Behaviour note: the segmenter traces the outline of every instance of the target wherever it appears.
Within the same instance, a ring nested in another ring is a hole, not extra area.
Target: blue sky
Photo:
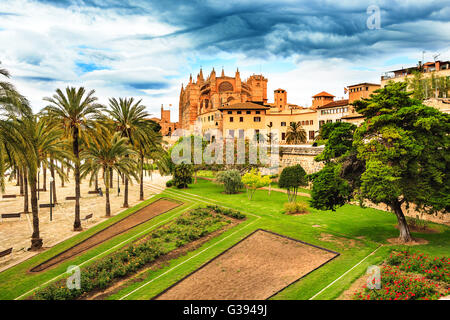
[[[191,72],[195,78],[201,66],[205,75],[214,67],[218,73],[223,66],[227,75],[233,75],[238,66],[243,79],[254,73],[263,73],[268,79],[269,100],[273,99],[272,90],[280,87],[288,90],[288,102],[309,106],[313,94],[324,90],[343,98],[345,86],[360,82],[379,82],[382,73],[393,69],[414,65],[424,56],[426,60],[433,60],[433,56],[440,54],[439,59],[450,59],[450,1],[323,1],[215,1],[59,0],[1,0],[0,15],[0,61],[13,75],[12,81],[31,101],[36,111],[45,106],[42,98],[53,94],[56,88],[82,85],[97,92],[100,101],[106,103],[108,97],[134,96],[142,99],[149,111],[158,117],[160,105],[173,105],[173,120],[177,119],[178,99],[181,83],[186,83]],[[379,28],[368,28],[367,22],[373,12],[367,10],[371,5],[380,10]]]

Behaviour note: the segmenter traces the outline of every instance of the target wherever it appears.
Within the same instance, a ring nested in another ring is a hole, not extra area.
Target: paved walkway
[[[49,248],[66,239],[70,238],[76,234],[73,230],[75,200],[64,200],[68,196],[74,196],[74,183],[66,183],[65,187],[61,189],[59,180],[57,177],[57,195],[58,203],[53,210],[53,221],[49,222],[49,208],[39,209],[40,233],[43,240],[44,248]],[[32,214],[22,214],[20,219],[7,219],[0,220],[0,251],[13,247],[12,255],[0,258],[0,272],[36,254],[27,250],[30,246],[30,240],[32,232]],[[88,194],[88,190],[93,190],[94,186],[90,187],[88,181],[83,181],[81,185],[80,213],[82,218],[89,214],[93,213],[93,218],[86,221],[82,221],[82,225],[85,230],[90,228],[107,219],[105,215],[105,197],[101,197],[95,194]],[[18,194],[16,199],[0,199],[0,214],[7,213],[16,213],[23,212],[23,197],[19,196],[19,188],[13,183],[7,183],[5,194]],[[117,197],[117,179],[110,195],[111,207],[111,215],[114,216],[126,209],[122,207],[123,201],[123,192],[124,186],[120,183],[121,194]],[[144,177],[144,193],[146,198],[155,193],[155,190],[145,185],[149,183],[165,188],[165,183],[171,177],[161,177],[158,173],[154,173],[152,177]],[[129,206],[131,207],[139,203],[139,184],[135,183],[129,186]],[[40,192],[40,204],[49,203],[49,191]],[[99,186],[104,190],[103,182],[99,180]]]

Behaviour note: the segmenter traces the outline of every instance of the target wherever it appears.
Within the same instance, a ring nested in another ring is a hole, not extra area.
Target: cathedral
[[[220,76],[216,76],[214,68],[206,79],[205,79],[201,68],[195,82],[191,75],[188,83],[185,88],[182,84],[179,102],[179,123],[180,127],[187,130],[191,129],[197,119],[203,114],[218,110],[221,106],[236,103],[253,102],[261,104],[267,103],[267,79],[261,75],[253,75],[245,80],[241,80],[239,70],[236,70],[234,77],[225,76],[223,68]]]

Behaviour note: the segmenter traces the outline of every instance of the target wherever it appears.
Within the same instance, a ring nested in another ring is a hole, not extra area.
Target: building
[[[384,87],[390,81],[399,82],[404,81],[414,76],[414,73],[419,72],[426,78],[431,77],[432,73],[436,76],[450,76],[450,61],[442,61],[428,62],[423,64],[419,61],[418,65],[414,67],[410,67],[386,72],[385,74],[381,76],[381,87]]]
[[[178,123],[171,122],[170,115],[170,109],[166,110],[165,111],[163,105],[161,105],[161,115],[160,119],[155,117],[150,119],[156,122],[161,126],[161,130],[160,131],[163,137],[164,136],[171,136],[171,135],[178,127]],[[169,107],[171,106],[170,104]]]
[[[319,124],[319,129],[323,124],[328,123],[337,122],[341,122],[343,117],[347,115],[350,107],[348,99],[343,99],[341,100],[333,101],[323,105],[318,106],[316,110],[317,110],[317,116]]]
[[[186,88],[182,87],[180,98],[180,127],[192,132],[195,125],[199,126],[203,135],[210,135],[207,139],[214,140],[219,131],[223,137],[240,137],[251,138],[264,133],[279,133],[277,139],[281,144],[285,143],[288,128],[292,122],[300,122],[307,134],[307,141],[312,143],[318,131],[317,112],[313,109],[307,108],[287,102],[287,91],[281,88],[274,90],[274,103],[269,103],[267,97],[267,79],[261,75],[252,75],[246,81],[241,81],[239,71],[236,71],[235,77],[227,77],[222,69],[221,77],[216,77],[214,68],[208,78],[203,81],[202,69],[197,77],[197,81],[193,82],[191,77]]]
[[[195,122],[198,118],[206,114],[213,116],[215,112],[220,107],[226,103],[237,103],[252,102],[267,103],[267,79],[260,75],[253,75],[243,81],[241,80],[239,70],[236,70],[234,77],[225,76],[223,69],[220,77],[216,76],[214,68],[205,80],[201,68],[196,81],[193,81],[191,74],[187,87],[181,87],[179,103],[179,121],[181,129],[192,130]]]
[[[354,101],[362,99],[368,99],[373,92],[381,87],[380,84],[368,83],[358,83],[360,84],[350,85],[345,89],[349,96],[348,103],[349,105],[347,114],[341,117],[343,122],[349,122],[354,124],[358,126],[364,121],[364,117],[360,114],[356,112],[354,107],[351,105]]]

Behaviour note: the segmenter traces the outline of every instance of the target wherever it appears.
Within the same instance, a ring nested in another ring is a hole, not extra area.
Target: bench
[[[11,198],[16,198],[16,195],[14,194],[6,194],[2,195],[3,200],[4,199]]]
[[[20,220],[21,216],[21,213],[8,213],[10,214],[6,213],[8,214],[1,214],[2,221],[4,219],[15,218],[19,218]]]
[[[40,203],[39,208],[46,208],[55,207],[55,204],[53,203],[51,204],[41,204]]]
[[[98,190],[93,190],[95,191],[88,191],[88,194],[98,194],[99,193]]]
[[[67,200],[76,200],[76,196],[68,196],[64,199]]]
[[[93,214],[89,214],[85,216],[82,220],[87,220],[93,217]]]
[[[4,257],[12,253],[13,248],[12,247],[10,248],[0,252],[0,258],[3,257]]]

